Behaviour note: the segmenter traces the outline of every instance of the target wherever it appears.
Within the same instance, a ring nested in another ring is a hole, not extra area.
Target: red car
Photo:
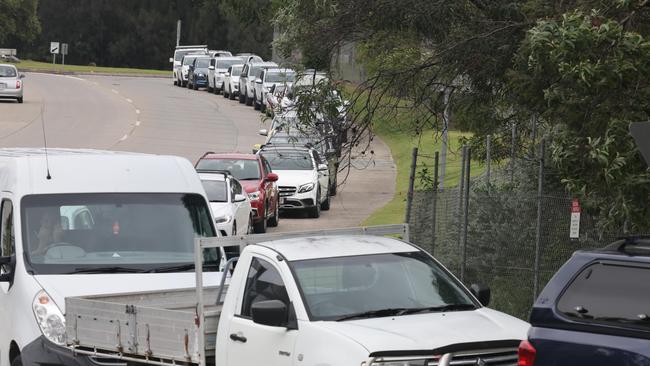
[[[201,157],[195,166],[197,170],[214,171],[227,171],[239,181],[244,188],[250,199],[253,210],[254,229],[255,233],[265,233],[267,225],[273,228],[279,224],[279,196],[277,184],[278,175],[272,172],[270,166],[264,157],[255,154],[221,153],[208,152]]]

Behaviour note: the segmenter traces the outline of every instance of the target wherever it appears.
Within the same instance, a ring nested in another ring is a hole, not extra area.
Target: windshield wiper
[[[381,309],[368,311],[354,314],[348,315],[335,319],[337,321],[341,321],[354,319],[365,318],[382,317],[396,315],[402,315],[405,310],[410,310],[406,308],[387,308],[385,309]]]
[[[475,310],[476,306],[472,304],[448,304],[446,305],[430,307],[416,308],[407,309],[402,313],[400,315],[412,314],[424,312],[439,312],[454,311],[471,310]]]
[[[74,268],[76,269],[67,274],[90,274],[113,273],[145,273],[148,271],[136,268],[120,267],[112,266],[110,267],[90,267],[86,268],[84,267],[78,268]]]
[[[178,265],[172,266],[164,266],[152,268],[147,271],[147,272],[154,273],[159,273],[180,272],[192,270],[195,268],[195,264],[191,263],[191,264]]]
[[[249,177],[247,178],[240,178],[237,180],[257,180],[261,178],[256,177]]]

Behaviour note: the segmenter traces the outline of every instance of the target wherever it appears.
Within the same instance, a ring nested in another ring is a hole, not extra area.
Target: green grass
[[[418,172],[427,166],[429,173],[433,174],[433,156],[435,151],[440,151],[441,145],[440,136],[433,131],[425,131],[419,136],[414,136],[404,131],[396,130],[393,126],[405,125],[397,121],[390,121],[379,119],[374,123],[374,131],[389,147],[397,167],[396,190],[394,198],[383,207],[379,209],[363,222],[363,225],[374,225],[403,223],[408,190],[412,151],[413,147],[419,147]],[[462,157],[460,151],[459,137],[470,135],[455,131],[449,131],[449,149],[447,157],[447,166],[444,187],[457,187],[460,179]],[[484,171],[484,166],[475,161],[471,165],[471,176],[479,175]],[[416,176],[416,189],[422,187],[421,180]]]
[[[148,69],[126,68],[104,67],[90,66],[68,65],[63,66],[60,64],[61,59],[57,57],[57,65],[55,66],[50,63],[28,60],[24,60],[15,65],[22,71],[34,71],[57,72],[88,73],[122,74],[156,75],[171,76],[171,70],[156,70]]]

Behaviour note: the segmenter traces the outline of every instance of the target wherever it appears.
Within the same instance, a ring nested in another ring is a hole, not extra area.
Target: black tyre
[[[213,88],[208,85],[207,90],[210,94],[211,93],[214,92],[214,88]]]
[[[229,98],[231,100],[235,100],[236,97],[234,93],[230,93]]]
[[[334,182],[330,184],[330,196],[335,196],[337,193],[337,181],[335,180]]]
[[[199,89],[198,84],[193,84],[193,88],[194,90],[198,90]]]
[[[321,210],[326,211],[328,211],[330,208],[330,199],[332,198],[328,194],[326,200],[322,203],[320,205]]]
[[[267,207],[265,210],[263,218],[256,223],[254,225],[254,229],[255,233],[265,233],[266,231],[267,225],[267,221],[266,216],[267,218],[266,212]]]
[[[254,232],[254,223],[252,214],[249,218],[249,221],[246,234],[253,234]]]
[[[270,227],[276,227],[278,226],[280,217],[279,216],[279,203],[276,203],[275,207],[274,214],[272,217],[268,219],[267,225]]]
[[[317,194],[316,201],[314,207],[309,208],[308,211],[308,216],[311,218],[318,218],[320,217],[321,205],[319,204],[320,200],[320,190]]]
[[[18,97],[20,98],[17,98],[18,103],[22,104],[23,102],[23,97]]]
[[[224,90],[223,95],[224,98],[229,98],[230,96],[230,94],[225,92],[225,88]]]
[[[234,223],[233,221],[233,226],[231,232],[231,236],[236,236],[237,234],[237,225],[236,220]]]
[[[247,106],[251,106],[253,103],[253,99],[248,97],[248,93],[246,91],[244,98],[245,96],[245,103]]]
[[[261,106],[258,102],[256,98],[256,94],[253,99],[253,103],[255,111],[256,110],[260,110]]]
[[[239,102],[240,104],[244,104],[245,102],[245,92],[244,90],[240,90],[239,97]]]
[[[178,85],[177,84],[177,80],[174,80],[173,83],[174,86]]]

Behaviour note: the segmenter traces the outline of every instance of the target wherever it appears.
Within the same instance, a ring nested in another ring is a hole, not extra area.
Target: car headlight
[[[59,308],[44,290],[40,290],[36,295],[33,301],[33,311],[38,325],[42,333],[47,339],[56,344],[61,345],[65,344],[65,320]]]
[[[314,189],[315,185],[314,183],[308,183],[300,186],[298,190],[298,193],[305,193],[310,191]]]
[[[248,196],[251,201],[254,201],[259,199],[261,194],[260,191],[256,191],[254,192],[248,193]]]
[[[232,216],[226,215],[228,216],[223,216],[215,218],[215,223],[217,224],[224,223],[228,223],[232,220]]]

